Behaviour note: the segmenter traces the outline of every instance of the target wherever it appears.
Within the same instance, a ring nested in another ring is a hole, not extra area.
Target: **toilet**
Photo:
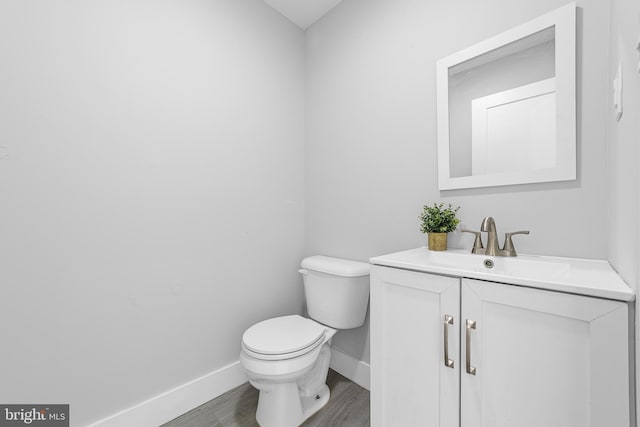
[[[369,263],[322,256],[311,256],[303,260],[299,271],[303,276],[305,296],[309,318],[296,315],[282,316],[262,321],[248,328],[243,335],[240,360],[250,382],[259,392],[256,420],[263,427],[297,427],[327,403],[330,393],[326,381],[330,359],[330,340],[338,330],[360,327],[364,324],[369,298]]]

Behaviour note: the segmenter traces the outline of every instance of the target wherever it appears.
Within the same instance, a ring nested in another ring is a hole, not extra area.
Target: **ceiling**
[[[339,3],[342,0],[263,0],[269,5],[303,29],[306,29]]]

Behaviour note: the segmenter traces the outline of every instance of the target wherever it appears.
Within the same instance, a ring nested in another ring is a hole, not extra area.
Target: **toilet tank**
[[[367,263],[323,256],[312,256],[304,259],[301,264],[302,269],[298,270],[303,274],[304,286],[308,315],[313,319],[328,326],[339,329],[348,329],[363,326],[366,315],[369,297],[369,277],[370,265]]]

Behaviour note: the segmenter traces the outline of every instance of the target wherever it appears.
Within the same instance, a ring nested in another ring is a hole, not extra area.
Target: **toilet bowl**
[[[265,427],[276,426],[297,426],[323,406],[329,400],[329,392],[326,382],[330,357],[329,343],[336,330],[297,315],[291,315],[270,319],[259,323],[248,329],[243,336],[242,348],[240,359],[251,384],[260,391],[256,419],[260,425]],[[270,342],[267,337],[274,338]]]
[[[304,258],[301,265],[305,288],[305,295],[310,318],[295,315],[283,316],[265,320],[252,326],[243,334],[241,347],[240,360],[250,382],[259,392],[256,420],[263,427],[296,427],[325,405],[329,399],[330,392],[326,382],[330,359],[330,342],[337,330],[361,326],[364,322],[369,294],[369,264],[360,262],[320,256]]]

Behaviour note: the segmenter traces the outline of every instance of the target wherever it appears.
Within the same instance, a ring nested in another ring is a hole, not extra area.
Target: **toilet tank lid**
[[[305,269],[316,271],[324,273],[347,277],[355,277],[370,275],[370,264],[368,263],[344,259],[322,256],[311,256],[302,260],[301,267]]]

